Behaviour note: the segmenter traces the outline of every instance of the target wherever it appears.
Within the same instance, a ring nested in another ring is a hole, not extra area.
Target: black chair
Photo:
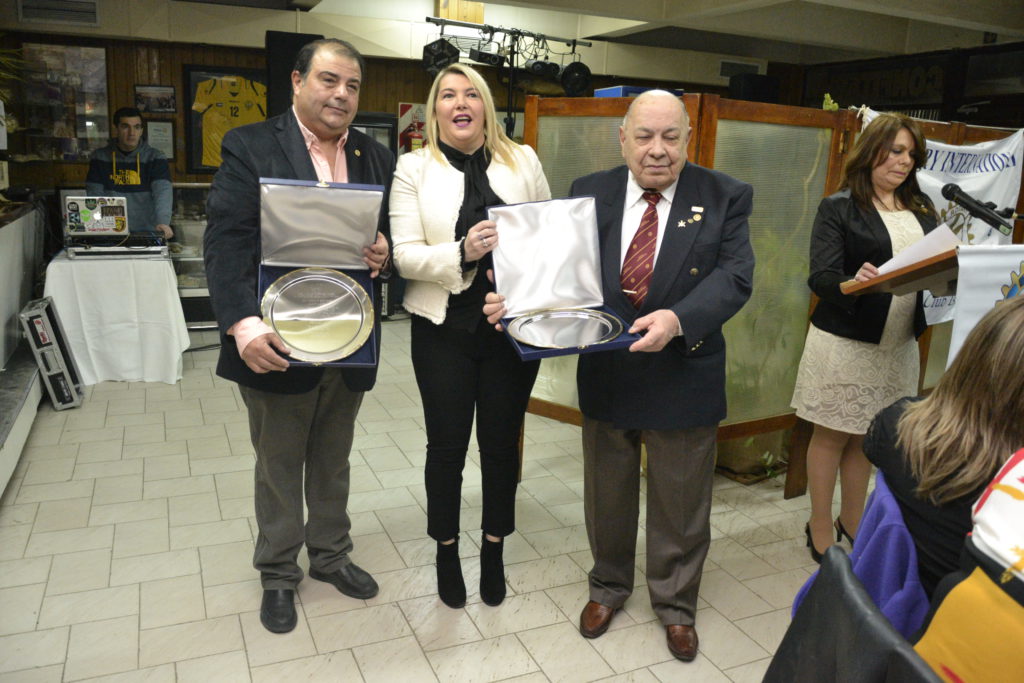
[[[856,683],[895,681],[906,682],[922,681],[940,683],[940,679],[914,651],[912,647],[880,611],[853,572],[848,555],[837,545],[833,545],[825,553],[820,573],[794,617],[765,675],[764,683],[819,683],[829,681]]]

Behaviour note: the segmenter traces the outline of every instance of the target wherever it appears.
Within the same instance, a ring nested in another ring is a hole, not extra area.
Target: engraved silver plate
[[[370,297],[362,286],[351,277],[333,269],[311,267],[292,271],[274,281],[267,289],[262,300],[263,317],[291,350],[291,358],[320,364],[346,358],[363,346],[373,330],[374,315]]]
[[[514,319],[508,326],[508,333],[518,341],[535,347],[557,349],[580,348],[612,341],[622,333],[624,324],[618,319],[602,311],[583,308],[565,308],[538,311],[522,315]]]

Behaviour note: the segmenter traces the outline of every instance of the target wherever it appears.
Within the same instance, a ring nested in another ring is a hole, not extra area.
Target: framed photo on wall
[[[134,85],[135,107],[144,113],[176,113],[177,109],[176,104],[175,88],[171,86],[157,85]]]
[[[151,120],[146,122],[147,140],[148,144],[159,151],[163,153],[168,160],[174,159],[174,127],[172,121],[155,121]]]
[[[186,151],[187,171],[194,174],[214,173],[221,163],[221,145],[224,135],[234,127],[266,120],[266,99],[265,72],[259,69],[186,65],[184,69],[185,96],[187,111]]]

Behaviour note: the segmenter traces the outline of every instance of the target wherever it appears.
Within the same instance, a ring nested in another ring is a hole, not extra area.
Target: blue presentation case
[[[508,333],[508,326],[515,318],[511,317],[502,319],[502,324],[505,329],[505,334],[522,360],[528,361],[567,355],[576,355],[627,348],[642,337],[641,335],[628,332],[630,325],[624,321],[607,304],[591,309],[604,312],[619,320],[623,323],[623,332],[616,338],[608,342],[564,348],[547,348],[534,346],[518,341]]]
[[[634,97],[646,91],[655,89],[647,86],[636,86],[621,85],[595,89],[594,93],[594,97]],[[681,96],[685,94],[685,89],[672,89],[669,91]]]

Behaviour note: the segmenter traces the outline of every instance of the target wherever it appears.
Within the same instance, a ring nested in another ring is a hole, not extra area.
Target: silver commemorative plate
[[[618,337],[623,332],[623,324],[619,319],[602,311],[583,308],[566,308],[564,309],[551,309],[524,314],[517,317],[508,325],[508,333],[518,341],[535,347],[556,349],[579,348],[608,342]]]
[[[311,267],[294,270],[277,279],[267,288],[262,300],[263,317],[290,349],[292,358],[315,363],[324,363],[343,359],[361,348],[373,330],[374,314],[370,297],[362,286],[351,277],[333,269]]]

